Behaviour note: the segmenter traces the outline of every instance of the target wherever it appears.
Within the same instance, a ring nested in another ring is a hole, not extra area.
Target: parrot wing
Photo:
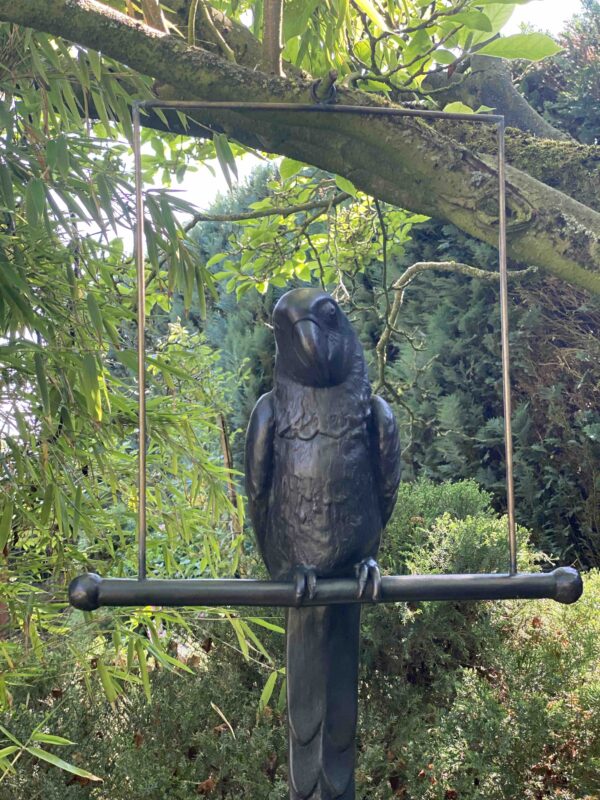
[[[393,413],[387,402],[377,395],[373,395],[371,399],[371,444],[383,526],[387,524],[395,505],[401,470],[400,445],[397,426]]]
[[[267,530],[268,498],[271,481],[273,457],[273,443],[275,428],[274,411],[272,393],[270,392],[260,397],[251,413],[246,436],[245,465],[245,484],[249,514],[256,536],[260,552],[264,555],[264,547]]]

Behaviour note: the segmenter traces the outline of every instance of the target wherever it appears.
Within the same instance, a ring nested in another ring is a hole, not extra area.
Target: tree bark
[[[435,90],[436,99],[443,104],[455,101],[460,101],[476,109],[481,105],[487,106],[504,115],[506,125],[531,133],[542,138],[569,141],[572,137],[548,123],[526,100],[517,90],[513,83],[510,69],[507,63],[501,59],[487,56],[473,55],[470,60],[470,72],[466,74],[455,73],[449,78],[443,73],[437,73],[425,81],[423,89],[430,87]]]
[[[197,119],[245,144],[269,152],[293,157],[350,179],[360,189],[387,202],[453,223],[468,233],[488,243],[497,244],[497,172],[490,157],[476,155],[421,120],[323,114],[236,112],[208,112],[198,114]],[[272,77],[183,43],[182,39],[155,30],[92,0],[0,0],[0,19],[36,28],[100,51],[177,89],[170,94],[182,99],[310,103],[310,79]],[[538,266],[594,292],[600,292],[600,214],[509,165],[507,172],[508,250],[510,258]],[[367,106],[385,105],[382,99],[356,90],[339,89],[339,103]]]

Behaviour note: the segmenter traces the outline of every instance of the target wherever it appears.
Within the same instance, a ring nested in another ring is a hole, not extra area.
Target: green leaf
[[[32,747],[27,747],[27,752],[37,758],[47,762],[63,770],[87,779],[93,781],[102,782],[103,779],[62,759],[51,753],[40,748]]]
[[[460,12],[451,16],[450,19],[452,23],[457,22],[462,24],[469,29],[488,32],[493,32],[492,24],[488,16],[482,12],[476,11],[468,11]]]
[[[457,101],[447,104],[443,109],[443,111],[449,113],[454,113],[473,114],[475,113],[473,109],[461,102]]]
[[[64,179],[68,178],[70,173],[70,164],[68,144],[67,137],[63,134],[62,134],[56,138],[56,165],[60,176]]]
[[[279,172],[282,179],[287,180],[307,166],[305,163],[289,158],[283,158],[279,166]]]
[[[7,729],[0,723],[0,730],[8,739],[20,747],[19,748],[23,747],[22,743]]]
[[[269,622],[261,618],[249,617],[247,621],[265,628],[272,631],[282,634],[285,634],[285,629],[279,625]]]
[[[111,677],[105,665],[102,661],[98,661],[97,668],[101,683],[108,701],[112,704],[117,698],[119,693],[117,687]]]
[[[357,195],[357,190],[353,183],[349,180],[336,174],[335,179],[336,184],[340,190],[354,197],[358,196]]]
[[[37,381],[43,408],[44,414],[49,417],[51,411],[50,406],[48,387],[44,364],[44,358],[40,352],[36,352],[34,355],[34,364]]]
[[[268,677],[263,688],[259,701],[259,710],[262,711],[265,709],[269,702],[273,693],[277,680],[278,672],[274,671]]]
[[[387,31],[388,27],[384,19],[375,6],[370,0],[355,0],[356,4],[360,10],[368,16],[375,25],[379,27],[381,31]]]
[[[9,499],[4,506],[2,516],[0,519],[0,551],[2,551],[6,545],[12,528],[13,504]]]
[[[481,48],[477,53],[508,59],[522,59],[530,61],[538,61],[558,53],[562,48],[548,35],[541,33],[523,33],[500,38]]]
[[[13,754],[21,749],[21,748],[15,745],[10,745],[0,749],[0,760],[4,759]]]
[[[32,178],[27,184],[25,192],[25,201],[27,220],[34,228],[39,225],[44,212],[46,203],[45,184],[40,178]]]
[[[456,54],[448,50],[442,49],[436,49],[432,55],[433,58],[437,63],[447,65],[453,64],[455,62],[457,57]]]
[[[83,369],[81,374],[82,380],[82,384],[88,405],[88,409],[96,421],[101,421],[102,417],[102,410],[101,395],[98,377],[98,365],[96,357],[91,353],[86,353],[83,357]]]
[[[102,340],[104,331],[103,320],[98,304],[94,295],[92,292],[88,292],[86,296],[86,303],[91,320],[100,340]]]
[[[66,745],[72,745],[76,743],[63,737],[56,735],[49,734],[37,731],[36,731],[31,735],[31,740],[33,741],[59,745],[63,746]]]
[[[215,134],[213,138],[216,154],[224,176],[230,189],[232,188],[232,182],[230,173],[233,173],[236,179],[238,178],[236,162],[228,140],[225,134]]]
[[[292,38],[301,35],[306,32],[307,25],[311,16],[319,4],[320,0],[287,0],[286,2],[283,23],[283,32],[284,42]]]
[[[140,675],[148,704],[151,702],[151,689],[146,658],[146,654],[141,639],[135,639],[135,649],[140,669]]]
[[[137,353],[135,350],[127,349],[123,349],[114,354],[117,360],[121,362],[125,367],[133,373],[137,375],[138,364],[137,357]]]

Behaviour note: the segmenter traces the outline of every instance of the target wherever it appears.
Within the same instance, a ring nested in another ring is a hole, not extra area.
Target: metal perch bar
[[[93,573],[87,573],[74,579],[69,586],[69,600],[72,606],[88,612],[102,607],[155,605],[162,606],[270,606],[293,607],[297,605],[294,583],[240,579],[188,579],[172,580],[104,579]],[[547,573],[423,575],[395,576],[383,576],[380,603],[406,601],[463,601],[517,599],[552,599],[560,603],[569,604],[576,602],[582,594],[582,580],[578,571],[570,567],[561,567]],[[314,599],[304,598],[301,605],[326,605],[346,603],[373,603],[368,590],[362,598],[357,597],[357,581],[350,578],[318,579]]]

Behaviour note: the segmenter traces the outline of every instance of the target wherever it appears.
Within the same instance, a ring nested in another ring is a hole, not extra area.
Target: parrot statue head
[[[332,297],[320,289],[305,287],[289,291],[277,302],[273,314],[273,323],[277,349],[277,368],[297,383],[309,387],[321,388],[337,386],[345,381],[352,371],[358,355],[362,360],[362,351],[356,335],[346,316]]]

